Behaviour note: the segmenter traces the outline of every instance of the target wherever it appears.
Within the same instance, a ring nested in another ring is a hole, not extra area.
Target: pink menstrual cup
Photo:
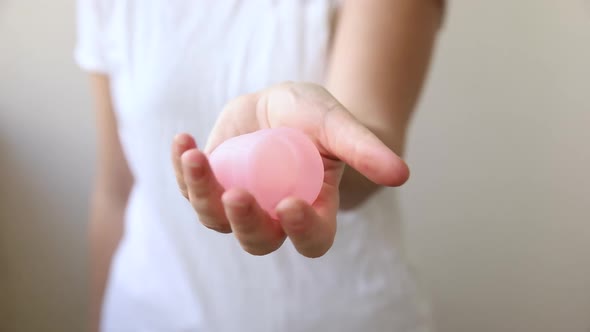
[[[259,205],[276,219],[275,207],[283,199],[289,197],[295,197],[312,204],[317,198],[323,183],[324,169],[320,153],[312,141],[302,131],[284,127],[275,129],[265,129],[232,138],[221,144],[210,154],[209,158],[214,174],[221,185],[227,190],[233,188],[245,189],[255,197]]]

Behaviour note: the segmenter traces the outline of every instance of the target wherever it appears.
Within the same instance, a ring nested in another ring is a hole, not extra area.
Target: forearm
[[[442,17],[442,8],[438,0],[347,0],[340,15],[330,61],[330,67],[327,84],[328,90],[361,122],[371,130],[393,150],[398,154],[403,155],[406,131],[413,110],[419,97],[429,64],[433,47]],[[348,167],[344,174],[340,188],[341,192],[341,209],[350,209],[360,204],[380,187]]]
[[[112,258],[118,246],[124,230],[124,216],[126,204],[126,195],[122,194],[114,195],[107,190],[98,186],[93,196],[89,226],[89,269],[90,274],[89,295],[90,317],[91,331],[98,331],[102,304],[105,290],[107,284]]]
[[[118,136],[116,118],[112,103],[108,76],[100,74],[92,74],[91,79],[94,94],[96,99],[97,149],[97,169],[94,194],[93,192],[89,228],[89,283],[90,331],[98,331],[103,296],[108,279],[111,261],[121,239],[124,227],[124,216],[128,198],[134,181],[133,176],[126,161]]]

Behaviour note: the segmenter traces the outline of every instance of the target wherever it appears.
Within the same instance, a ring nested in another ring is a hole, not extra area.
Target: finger
[[[186,185],[183,174],[181,161],[181,157],[184,152],[190,149],[196,148],[196,144],[194,140],[190,135],[185,133],[181,133],[176,136],[173,141],[171,149],[172,153],[171,157],[178,186],[180,190],[184,197],[188,199],[188,194]]]
[[[289,198],[280,202],[276,210],[283,229],[292,242],[299,253],[310,258],[316,258],[324,255],[332,247],[336,232],[336,217],[320,217],[310,205],[303,201],[291,198]]]
[[[202,224],[211,229],[224,233],[231,233],[231,228],[226,218],[221,199],[224,189],[217,181],[212,171],[206,156],[200,151],[196,149],[192,149],[183,153],[181,157],[182,168],[190,202],[197,213]]]
[[[286,237],[279,223],[271,219],[267,213],[258,205],[254,197],[246,191],[239,189],[232,189],[223,194],[222,199],[227,217],[231,225],[232,230],[244,250],[249,253],[255,255],[266,255],[278,249],[282,244]]]
[[[404,161],[400,158],[372,132],[360,122],[325,89],[316,85],[287,83],[268,90],[262,93],[259,103],[266,116],[260,118],[267,119],[271,127],[281,125],[303,129],[313,138],[326,156],[332,156],[346,163],[374,182],[382,185],[395,186],[403,184],[409,178],[409,170]]]
[[[218,145],[230,138],[255,131],[259,129],[256,108],[259,96],[256,92],[251,94],[243,95],[236,98],[227,103],[219,116],[215,125],[210,134],[205,147],[203,150],[206,154],[210,154]]]
[[[324,132],[322,143],[327,149],[339,159],[343,161],[374,182],[380,184],[390,186],[399,186],[406,182],[409,177],[409,169],[405,162],[398,156],[374,134],[368,129],[356,120],[348,111],[341,106],[325,113]]]

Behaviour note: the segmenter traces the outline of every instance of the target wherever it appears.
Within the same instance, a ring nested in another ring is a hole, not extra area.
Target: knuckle
[[[207,169],[202,171],[204,172],[195,178],[192,182],[188,183],[189,189],[192,195],[197,199],[203,201],[209,201],[214,197],[221,196],[222,188],[218,184],[215,179],[211,170],[207,168]]]
[[[188,199],[189,198],[188,193],[187,187],[183,178],[178,176],[178,173],[176,177],[177,182],[177,186],[179,190],[184,197]]]
[[[189,199],[189,195],[187,190],[185,189],[187,188],[179,188],[179,190],[183,197],[184,196],[187,200]]]
[[[197,171],[193,171],[185,177],[185,182],[190,185],[192,190],[196,193],[201,195],[204,193],[208,192],[209,187],[211,184],[210,177],[211,171],[207,165],[203,165],[202,168]]]
[[[216,219],[216,216],[219,215],[213,205],[212,200],[207,197],[200,197],[192,192],[189,194],[191,204],[194,210],[198,213],[200,218],[204,220],[212,220]]]
[[[230,219],[235,226],[236,230],[240,232],[238,233],[245,238],[253,238],[260,231],[259,227],[255,224],[253,219],[251,218],[231,218],[230,216]]]
[[[223,112],[230,112],[234,110],[241,110],[250,105],[251,105],[255,102],[255,98],[254,95],[250,94],[246,94],[237,97],[228,102],[225,106],[223,110]]]
[[[279,83],[278,83],[276,87],[282,89],[287,89],[287,90],[296,88],[297,85],[298,84],[293,81],[290,80],[286,80]],[[308,83],[298,83],[302,85],[306,84]]]
[[[303,221],[295,222],[291,222],[286,225],[288,228],[288,232],[291,236],[299,238],[305,237],[309,236],[309,234],[312,228],[312,223],[308,220],[301,220]]]
[[[206,227],[212,230],[222,233],[231,233],[232,231],[231,225],[227,222],[224,215],[219,213],[214,209],[209,206],[200,209],[194,208],[198,216],[198,220]],[[193,201],[190,202],[193,203],[193,208],[194,206]]]

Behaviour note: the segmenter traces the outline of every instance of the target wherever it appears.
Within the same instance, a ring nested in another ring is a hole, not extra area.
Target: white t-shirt
[[[246,254],[233,236],[216,233],[200,225],[190,205],[179,193],[169,157],[172,139],[177,132],[190,132],[202,147],[218,114],[226,102],[239,95],[255,91],[285,80],[322,82],[330,33],[330,19],[336,8],[336,0],[206,0],[78,0],[79,34],[75,57],[82,69],[109,74],[121,141],[135,181],[126,212],[124,237],[114,258],[103,309],[104,331],[195,331],[220,332],[333,331],[412,332],[429,330],[428,316],[417,296],[417,290],[400,253],[399,220],[393,190],[384,190],[357,210],[339,215],[337,236],[333,248],[323,258],[309,259],[298,254],[289,241],[274,253],[261,257]]]

